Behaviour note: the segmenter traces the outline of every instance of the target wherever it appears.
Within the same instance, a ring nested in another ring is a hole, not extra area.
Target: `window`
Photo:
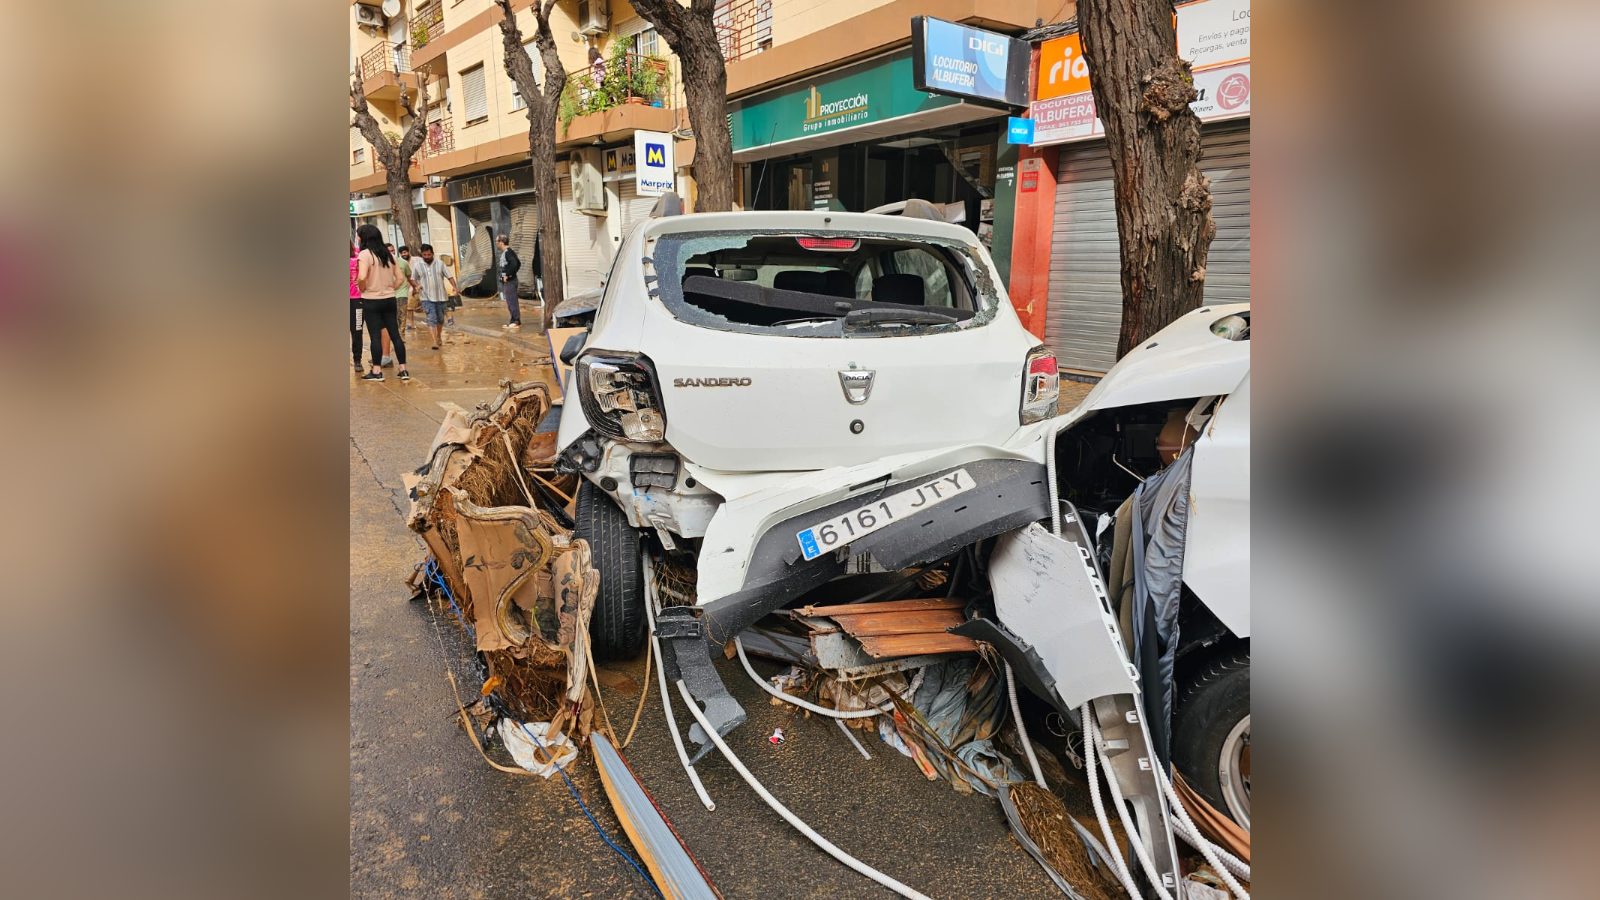
[[[355,148],[353,151],[353,164],[359,164],[365,162],[365,147],[360,148]]]
[[[482,63],[461,73],[465,99],[465,118],[467,125],[486,119],[488,115],[488,109],[485,79],[485,68]]]
[[[660,55],[659,42],[659,35],[653,26],[638,33],[636,37],[636,52],[644,56]]]

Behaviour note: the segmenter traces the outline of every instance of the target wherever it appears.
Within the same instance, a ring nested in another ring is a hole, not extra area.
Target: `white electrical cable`
[[[910,900],[931,900],[924,895],[858,860],[822,837],[768,792],[739,760],[701,711],[683,681],[679,680],[677,686],[684,702],[720,752],[729,763],[764,801],[793,827],[830,855],[859,873]]]
[[[1249,880],[1249,867],[1236,857],[1204,838],[1188,814],[1169,779],[1160,778],[1163,789],[1182,829],[1180,833],[1191,845],[1200,851],[1236,897],[1240,900],[1249,900],[1249,895],[1235,878],[1235,874],[1244,879]]]
[[[1012,668],[1009,662],[1002,657],[1006,676],[1011,708],[1020,740],[1031,768],[1035,781],[1040,788],[1049,791],[1047,784],[1025,728],[1019,702]]]
[[[688,757],[673,713],[665,673],[664,658],[656,630],[656,625],[653,610],[656,601],[653,583],[653,566],[647,554],[642,554],[646,595],[645,607],[650,631],[650,637],[657,660],[661,663],[656,667],[665,716],[679,759],[699,798],[708,811],[715,811],[715,806]]]
[[[1093,724],[1094,720],[1090,703],[1086,702],[1081,708],[1085,749],[1086,775],[1090,786],[1092,802],[1113,868],[1120,882],[1132,900],[1143,900],[1118,848],[1105,811],[1096,773],[1096,753],[1092,744]],[[1137,841],[1137,834],[1129,832],[1128,839],[1130,843]],[[1107,771],[1108,781],[1112,780],[1112,773]]]
[[[843,719],[834,719],[839,728],[843,731],[848,740],[852,743],[865,759],[870,760],[872,758],[866,749],[854,734],[854,730],[847,725]]]
[[[1096,723],[1091,718],[1085,724],[1092,729],[1093,747],[1106,771],[1107,783],[1129,842],[1146,875],[1160,900],[1174,900],[1163,884],[1160,875],[1128,813],[1120,787],[1112,767],[1109,755],[1104,750],[1102,736]]]
[[[779,699],[812,712],[837,719],[853,719],[893,713],[894,709],[892,701],[882,707],[870,707],[864,710],[854,711],[841,711],[820,706],[783,692],[758,675],[748,660],[740,639],[736,635],[734,642],[737,654],[745,670],[753,680],[768,693]]]

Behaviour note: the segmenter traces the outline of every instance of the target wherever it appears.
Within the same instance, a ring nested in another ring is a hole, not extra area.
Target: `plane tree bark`
[[[726,70],[720,42],[713,22],[716,0],[691,0],[687,7],[674,0],[638,0],[631,5],[639,15],[651,23],[679,58],[683,86],[696,145],[693,165],[697,194],[694,206],[697,211],[729,211],[733,205],[735,176],[726,108]]]
[[[543,81],[536,77],[533,61],[528,52],[509,0],[496,0],[503,14],[499,26],[503,37],[505,68],[524,100],[529,127],[530,164],[537,205],[542,281],[542,327],[547,331],[553,326],[553,310],[564,298],[563,260],[556,153],[556,132],[560,97],[566,85],[566,72],[562,64],[550,24],[550,16],[557,0],[536,1],[531,8],[536,22],[534,42],[543,70]]]
[[[1119,359],[1180,316],[1202,303],[1209,246],[1215,234],[1209,179],[1201,173],[1199,121],[1189,105],[1197,96],[1189,63],[1178,58],[1171,0],[1079,0],[1076,14],[1097,112],[1105,128],[1112,168],[1121,264],[1123,311],[1117,349]]]
[[[370,145],[375,164],[381,164],[385,171],[386,190],[391,200],[391,213],[399,223],[404,244],[416,249],[422,244],[419,222],[411,200],[412,191],[409,176],[410,163],[426,137],[427,100],[425,87],[415,99],[411,97],[404,80],[400,84],[400,108],[412,117],[398,144],[387,137],[368,107],[359,66],[353,76],[350,91],[350,105],[354,116],[350,126],[359,130]]]

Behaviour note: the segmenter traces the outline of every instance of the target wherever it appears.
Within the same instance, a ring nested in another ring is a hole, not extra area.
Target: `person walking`
[[[350,245],[350,327],[354,367],[357,372],[362,372],[363,328],[362,300],[358,280],[359,268],[358,245],[352,241]]]
[[[521,327],[519,306],[517,296],[520,261],[515,251],[511,249],[509,235],[501,234],[497,239],[500,248],[499,263],[499,272],[501,293],[509,314],[510,322],[501,328],[513,331],[520,331]]]
[[[397,307],[404,324],[404,331],[409,332],[414,331],[414,314],[418,309],[414,290],[416,283],[411,270],[412,261],[410,248],[403,244],[398,250],[399,264],[406,281],[397,291],[395,296]],[[388,245],[392,255],[395,252],[393,245]]]
[[[439,350],[447,315],[447,297],[446,286],[453,290],[455,286],[455,280],[443,262],[434,257],[434,247],[425,243],[420,246],[420,259],[412,263],[412,273],[417,285],[417,295],[424,311],[426,324],[432,336],[432,350]]]
[[[391,254],[376,226],[362,224],[357,232],[361,248],[358,258],[358,284],[361,290],[363,316],[369,337],[371,355],[376,359],[381,356],[381,335],[387,330],[399,367],[398,376],[404,381],[410,381],[406,366],[406,351],[399,323],[396,301],[397,291],[407,280],[401,269],[399,258]],[[363,380],[384,381],[381,366],[374,361],[369,372],[362,376]]]

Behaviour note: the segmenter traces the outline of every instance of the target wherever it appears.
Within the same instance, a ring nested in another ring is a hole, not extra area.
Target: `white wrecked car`
[[[614,657],[637,654],[646,634],[641,554],[659,548],[694,560],[695,606],[664,609],[657,625],[670,678],[682,677],[722,733],[743,721],[743,712],[722,687],[708,656],[761,617],[815,590],[835,591],[845,579],[939,567],[960,578],[952,561],[965,549],[1040,522],[1075,504],[1091,548],[1108,547],[1114,530],[1092,534],[1100,513],[1113,514],[1140,482],[1163,466],[1159,444],[1176,411],[1189,419],[1177,439],[1193,449],[1194,511],[1188,518],[1180,673],[1213,659],[1243,660],[1243,718],[1231,721],[1240,681],[1223,677],[1226,696],[1180,683],[1173,758],[1211,802],[1248,822],[1248,339],[1248,306],[1214,307],[1189,314],[1115,367],[1078,410],[1057,418],[1057,361],[1018,321],[986,251],[965,228],[925,219],[818,211],[669,215],[644,221],[625,238],[587,333],[561,352],[571,365],[558,437],[559,469],[583,474],[577,502],[577,534],[588,539],[603,580],[592,623],[596,653]],[[1073,648],[1054,645],[1046,623],[1005,619],[980,636],[1000,648],[1034,692],[1070,713],[1052,669]],[[1236,771],[1245,762],[1243,815],[1214,783]],[[1186,709],[1221,709],[1198,733],[1184,727]],[[1061,449],[1055,479],[1046,463],[1051,444]],[[1211,329],[1224,318],[1233,324],[1231,339]],[[1203,761],[1232,753],[1231,768]]]

